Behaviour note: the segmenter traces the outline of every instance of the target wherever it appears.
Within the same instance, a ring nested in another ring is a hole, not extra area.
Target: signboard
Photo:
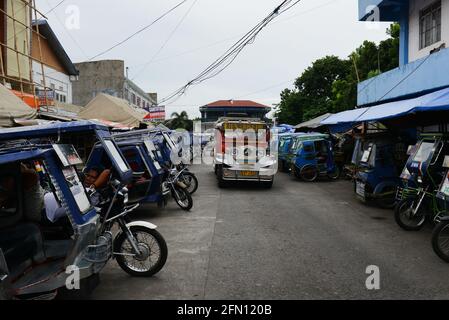
[[[60,144],[56,144],[52,146],[56,152],[62,163],[65,167],[82,164],[83,162],[77,152],[73,146],[74,145]]]
[[[55,106],[55,95],[53,90],[47,89],[48,90],[36,89],[39,100],[39,106]]]
[[[148,109],[148,113],[144,120],[148,122],[160,122],[165,121],[166,117],[165,106],[153,106]]]

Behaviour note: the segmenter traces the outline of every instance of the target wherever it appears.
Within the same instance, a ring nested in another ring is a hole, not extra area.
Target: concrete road
[[[152,278],[132,278],[122,271],[113,260],[101,274],[101,283],[93,295],[93,299],[449,299],[449,265],[441,261],[433,252],[430,245],[431,228],[415,233],[404,232],[395,224],[392,211],[366,206],[355,199],[350,181],[329,182],[325,180],[312,184],[300,182],[286,174],[278,174],[273,190],[264,190],[251,185],[242,185],[224,189],[218,189],[211,167],[196,167],[191,169],[199,175],[200,187],[194,197],[194,207],[190,213],[183,212],[172,203],[162,211],[155,206],[145,206],[134,217],[155,223],[167,241],[169,252],[167,263],[161,272]],[[380,271],[380,290],[367,290],[365,283],[368,276],[365,269],[371,265],[378,266]]]

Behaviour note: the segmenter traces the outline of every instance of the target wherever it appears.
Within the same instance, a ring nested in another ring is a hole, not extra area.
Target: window
[[[420,49],[422,49],[440,41],[441,41],[441,1],[438,1],[424,9],[420,13]]]
[[[139,97],[137,97],[137,106],[141,107],[140,106],[141,102],[141,98]]]
[[[132,103],[135,104],[136,104],[136,96],[133,92],[132,94]]]
[[[427,162],[429,159],[434,150],[435,143],[433,142],[422,142],[418,150],[414,156],[413,161],[420,162]]]

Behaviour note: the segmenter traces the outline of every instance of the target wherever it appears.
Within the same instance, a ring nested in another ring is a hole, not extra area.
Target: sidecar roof
[[[22,161],[38,158],[48,153],[53,152],[53,149],[35,149],[31,150],[27,150],[25,151],[17,150],[12,150],[3,154],[1,154],[0,161],[0,165],[4,165],[4,164]]]
[[[77,121],[73,122],[60,122],[43,125],[39,125],[26,127],[20,127],[0,130],[0,140],[3,141],[7,140],[30,139],[39,138],[52,135],[64,134],[71,133],[76,133],[94,131],[108,131],[108,127],[91,121]]]

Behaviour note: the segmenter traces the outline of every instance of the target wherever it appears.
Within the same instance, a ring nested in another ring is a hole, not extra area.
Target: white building
[[[33,58],[32,68],[33,80],[36,84],[36,90],[43,90],[44,86],[52,91],[54,100],[64,103],[73,104],[73,96],[72,83],[78,80],[79,73],[70,59],[59,41],[46,20],[40,20],[33,23],[33,27],[36,31],[37,26],[39,27],[40,39],[38,38],[37,34],[33,32],[31,47],[31,55]]]

